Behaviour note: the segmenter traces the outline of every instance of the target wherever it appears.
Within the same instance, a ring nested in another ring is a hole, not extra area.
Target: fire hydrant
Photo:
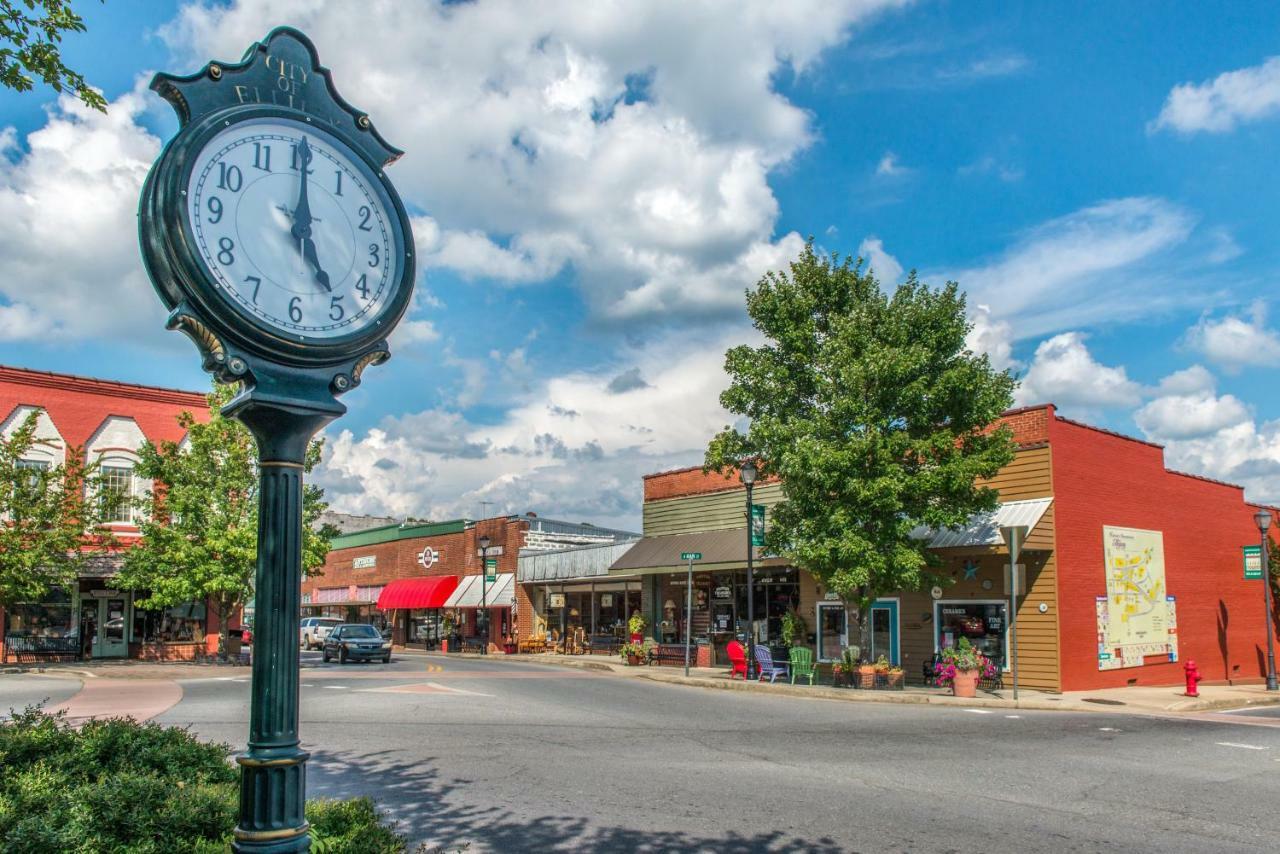
[[[1188,660],[1185,665],[1186,693],[1187,697],[1196,697],[1200,696],[1198,692],[1197,685],[1203,678],[1198,669],[1194,660]]]

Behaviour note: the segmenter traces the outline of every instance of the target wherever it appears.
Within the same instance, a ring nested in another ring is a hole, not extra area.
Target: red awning
[[[443,607],[446,601],[459,584],[459,578],[455,576],[431,576],[394,580],[385,586],[377,599],[377,609],[382,610],[436,608]]]

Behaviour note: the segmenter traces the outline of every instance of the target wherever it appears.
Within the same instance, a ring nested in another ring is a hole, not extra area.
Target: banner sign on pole
[[[765,537],[765,505],[751,505],[751,544],[756,547],[763,546]]]
[[[1249,545],[1242,547],[1243,557],[1243,576],[1245,580],[1259,580],[1263,578],[1262,567],[1262,554],[1260,545]]]

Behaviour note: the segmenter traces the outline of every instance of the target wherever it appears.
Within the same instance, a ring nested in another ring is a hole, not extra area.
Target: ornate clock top
[[[352,106],[338,94],[329,69],[320,64],[317,51],[310,39],[298,30],[287,26],[273,29],[263,42],[253,43],[239,63],[210,62],[199,72],[189,75],[156,73],[150,87],[174,107],[182,126],[222,109],[260,104],[298,111],[306,120],[335,129],[354,144],[359,145],[373,161],[385,166],[399,158],[403,152],[386,142],[374,126],[368,115]]]

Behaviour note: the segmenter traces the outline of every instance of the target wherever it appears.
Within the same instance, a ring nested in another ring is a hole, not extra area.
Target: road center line
[[[1267,746],[1262,746],[1231,742],[1217,742],[1215,745],[1235,748],[1255,750],[1266,750],[1271,749]]]

